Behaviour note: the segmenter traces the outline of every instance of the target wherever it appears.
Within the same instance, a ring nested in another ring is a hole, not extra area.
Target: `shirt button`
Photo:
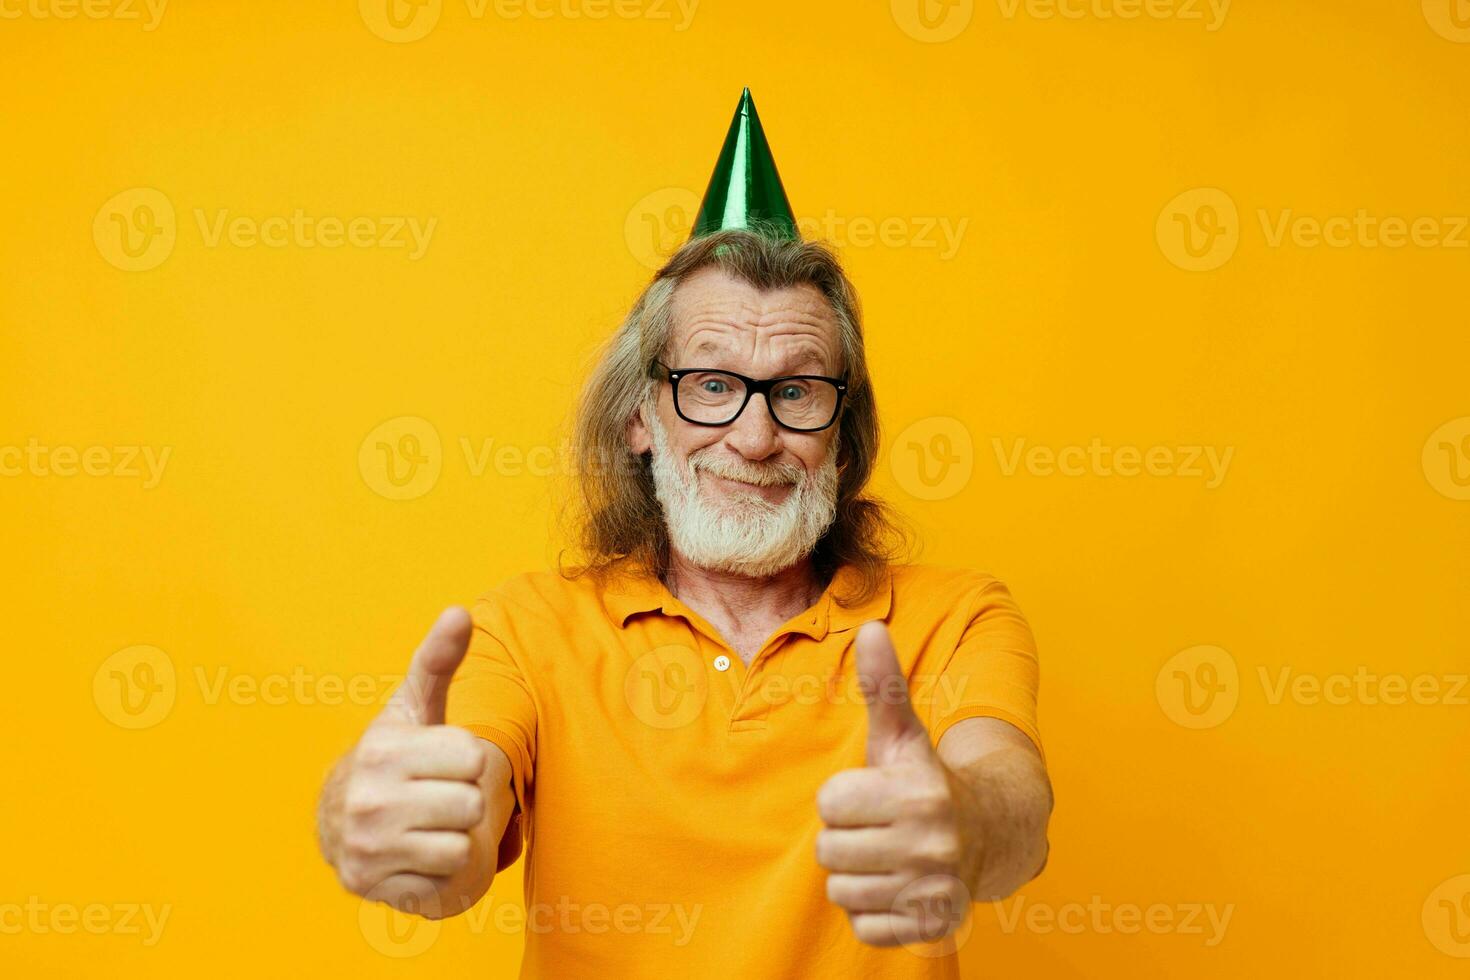
[[[719,655],[714,659],[713,663],[716,670],[722,672],[726,671],[730,666],[730,659],[725,655]]]

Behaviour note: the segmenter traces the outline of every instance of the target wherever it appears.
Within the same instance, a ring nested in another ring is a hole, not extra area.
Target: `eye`
[[[797,400],[803,397],[806,393],[805,389],[801,386],[796,384],[787,384],[782,386],[778,391],[778,397],[784,400],[791,401]]]
[[[701,382],[701,389],[706,392],[712,394],[721,394],[726,393],[729,389],[727,382],[717,378],[710,378]]]

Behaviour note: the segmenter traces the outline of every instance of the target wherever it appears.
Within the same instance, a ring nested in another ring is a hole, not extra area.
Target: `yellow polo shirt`
[[[475,602],[472,645],[449,690],[447,719],[496,744],[510,758],[518,813],[502,842],[499,868],[511,864],[526,843],[524,978],[730,977],[745,980],[794,977],[933,978],[959,976],[953,952],[864,946],[852,935],[845,913],[826,898],[826,871],[815,861],[816,791],[834,772],[864,765],[867,709],[855,681],[852,644],[857,626],[870,619],[886,620],[909,681],[911,697],[935,744],[952,724],[977,715],[1005,719],[1040,745],[1036,721],[1038,662],[1032,633],[1004,585],[983,572],[926,565],[891,565],[876,596],[856,608],[842,608],[832,597],[847,592],[857,573],[844,565],[814,606],[781,625],[746,666],[705,619],[674,597],[659,580],[625,562],[601,585],[590,575],[568,581],[553,571],[526,572],[505,582]]]

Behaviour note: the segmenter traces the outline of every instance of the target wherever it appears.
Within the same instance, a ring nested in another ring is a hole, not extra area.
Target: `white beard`
[[[656,412],[647,411],[653,442],[652,472],[656,497],[662,506],[673,549],[698,568],[752,577],[767,577],[792,566],[810,554],[835,517],[839,482],[836,461],[839,439],[831,438],[825,461],[814,475],[808,475],[799,465],[786,463],[757,466],[718,452],[714,446],[690,454],[686,465],[671,454],[666,434]],[[717,476],[764,485],[795,485],[781,504],[769,502],[754,491],[710,502],[701,494],[697,473],[700,469]]]

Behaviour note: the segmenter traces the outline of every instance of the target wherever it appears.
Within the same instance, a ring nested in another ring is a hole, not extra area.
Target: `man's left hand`
[[[827,897],[846,911],[855,935],[863,942],[877,946],[935,942],[957,930],[968,916],[981,848],[967,787],[943,764],[910,701],[906,681],[886,627],[876,620],[860,627],[855,642],[856,668],[869,713],[865,768],[841,771],[827,780],[817,794],[818,811],[825,826],[815,841],[818,864],[829,870]]]

